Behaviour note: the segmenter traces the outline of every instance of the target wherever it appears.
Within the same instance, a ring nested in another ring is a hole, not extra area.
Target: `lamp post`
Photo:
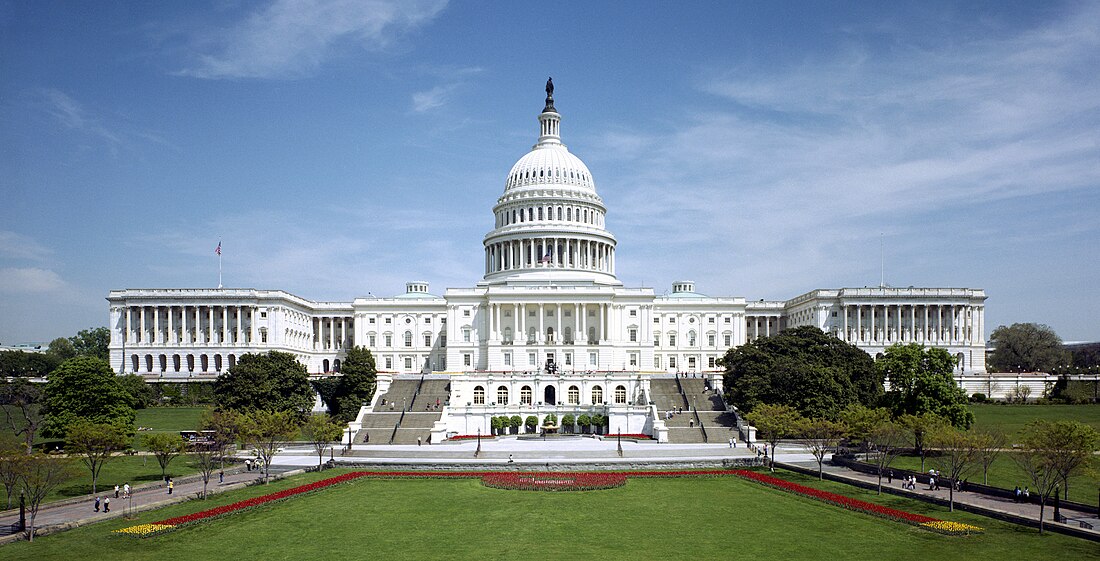
[[[622,427],[620,426],[618,431],[617,438],[617,450],[619,457],[623,457],[623,450],[621,445],[621,441]]]
[[[345,451],[350,451],[351,449],[352,439],[353,437],[350,425],[349,425],[347,431],[348,429],[348,442]]]

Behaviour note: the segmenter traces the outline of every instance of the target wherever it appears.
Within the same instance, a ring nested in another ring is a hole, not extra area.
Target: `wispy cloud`
[[[423,113],[443,106],[450,101],[456,91],[465,85],[468,77],[481,73],[485,70],[480,67],[434,67],[423,70],[428,74],[436,77],[444,83],[425,91],[416,92],[412,94],[412,111],[419,113]]]
[[[65,287],[65,283],[57,273],[51,269],[33,268],[0,268],[0,292],[15,294],[40,293],[56,291]]]
[[[924,49],[855,48],[839,55],[757,73],[730,70],[699,85],[718,100],[713,109],[696,111],[656,140],[652,131],[640,131],[636,142],[617,130],[600,140],[628,173],[609,182],[616,195],[615,220],[631,240],[642,240],[675,256],[677,246],[713,246],[753,276],[808,289],[810,283],[851,274],[851,263],[865,255],[838,255],[836,250],[861,245],[877,250],[878,232],[885,232],[911,258],[928,249],[937,232],[951,239],[974,228],[959,211],[992,202],[1096,187],[1100,181],[1100,75],[1083,69],[1100,68],[1100,6],[1086,6],[1082,11],[1046,27],[1006,38]],[[996,230],[1012,231],[1012,220],[1006,217]],[[672,270],[685,265],[665,258]]]
[[[121,135],[107,126],[97,117],[89,113],[82,104],[63,92],[53,89],[46,89],[41,92],[45,103],[46,111],[54,117],[60,123],[69,129],[82,132],[98,138],[106,143],[115,154],[123,144],[123,139]]]
[[[413,112],[425,112],[440,107],[445,104],[450,93],[456,88],[454,84],[446,86],[437,86],[427,91],[417,92],[412,95]]]
[[[396,36],[430,22],[447,4],[441,0],[276,0],[229,29],[225,29],[199,40],[197,62],[178,73],[199,78],[295,78],[311,73],[330,57],[337,46],[344,42],[368,49],[385,48]]]
[[[0,258],[39,261],[53,253],[51,249],[39,243],[32,238],[15,232],[0,230]]]

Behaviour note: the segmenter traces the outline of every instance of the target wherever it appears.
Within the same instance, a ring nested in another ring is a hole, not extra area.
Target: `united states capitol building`
[[[944,348],[957,358],[957,375],[985,373],[984,290],[968,288],[820,288],[781,302],[705,295],[690,281],[675,281],[665,295],[644,287],[627,287],[616,277],[616,238],[607,227],[608,211],[585,164],[562,143],[561,120],[548,82],[546,104],[540,115],[537,143],[505,175],[503,192],[492,208],[492,227],[483,239],[484,277],[471,287],[447,289],[437,296],[426,281],[407,282],[405,293],[390,297],[360,297],[348,302],[321,302],[275,289],[128,289],[110,291],[111,363],[115,371],[163,381],[212,379],[232,366],[242,354],[280,351],[294,354],[314,376],[337,372],[348,347],[367,346],[377,358],[380,396],[394,380],[448,377],[448,408],[439,416],[432,434],[487,432],[489,416],[561,411],[602,411],[618,432],[654,434],[661,423],[650,404],[650,382],[680,371],[721,382],[718,361],[727,350],[790,327],[813,325],[876,356],[895,343],[914,342]]]

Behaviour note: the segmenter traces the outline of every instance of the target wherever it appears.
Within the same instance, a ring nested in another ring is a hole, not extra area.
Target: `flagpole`
[[[219,260],[219,274],[218,289],[222,289],[223,286],[222,281],[222,257],[220,253],[220,251],[218,256]]]

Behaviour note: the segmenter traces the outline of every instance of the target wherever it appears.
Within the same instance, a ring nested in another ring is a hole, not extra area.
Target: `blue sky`
[[[1100,3],[723,3],[283,2],[0,2],[0,343],[44,341],[108,322],[105,297],[112,288],[216,287],[218,264],[213,248],[222,240],[225,286],[282,289],[317,301],[401,293],[407,280],[428,280],[434,293],[472,285],[483,276],[481,238],[492,226],[492,210],[510,166],[534,144],[546,76],[554,76],[564,142],[586,162],[609,209],[607,225],[618,238],[617,273],[626,284],[666,291],[673,280],[692,279],[703,294],[784,300],[812,289],[879,284],[881,242],[888,285],[978,287],[987,290],[987,328],[1015,322],[1049,323],[1066,340],[1100,340]]]

